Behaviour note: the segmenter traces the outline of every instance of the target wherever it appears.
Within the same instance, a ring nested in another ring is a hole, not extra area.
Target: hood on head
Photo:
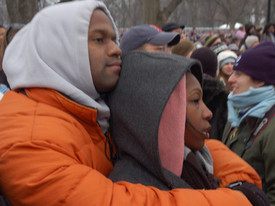
[[[188,70],[195,71],[200,70],[202,75],[201,66],[198,61],[186,58],[181,56],[162,53],[152,53],[140,51],[133,51],[124,56],[122,60],[122,69],[119,81],[115,89],[111,93],[109,97],[109,104],[111,111],[111,133],[122,159],[126,156],[133,158],[142,165],[149,171],[161,179],[163,179],[165,169],[169,170],[160,158],[161,154],[160,147],[164,146],[162,142],[169,144],[166,148],[170,146],[175,147],[170,153],[166,153],[167,156],[166,161],[177,155],[177,160],[173,159],[176,164],[183,164],[184,140],[185,116],[186,105],[184,105],[186,100],[185,94],[181,94],[181,98],[175,97],[177,105],[183,104],[181,109],[171,111],[174,115],[169,116],[169,112],[164,110],[171,108],[169,104],[173,98],[173,93],[176,92],[180,93],[181,89],[178,85],[185,84],[184,75]],[[172,123],[161,123],[163,117],[169,120],[173,119]],[[160,140],[160,133],[167,134],[164,141]],[[173,130],[183,132],[177,137],[174,136]],[[178,122],[180,118],[183,122]]]
[[[99,111],[98,121],[105,132],[108,126],[109,110],[105,103],[101,99],[93,83],[90,69],[88,47],[88,31],[91,17],[94,10],[98,8],[102,9],[110,19],[117,34],[116,27],[112,18],[105,5],[101,1],[85,0],[57,4],[53,6],[47,7],[36,14],[32,20],[17,33],[7,48],[5,54],[3,62],[3,68],[12,89],[36,87],[41,87],[54,89],[64,94],[69,97],[74,101],[83,105],[95,108]]]

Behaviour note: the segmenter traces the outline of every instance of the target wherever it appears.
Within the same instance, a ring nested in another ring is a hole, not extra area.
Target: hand
[[[269,206],[270,204],[268,199],[264,192],[257,186],[254,184],[246,182],[238,182],[230,185],[228,187],[234,190],[238,190],[242,192],[247,198],[251,203],[254,206]]]

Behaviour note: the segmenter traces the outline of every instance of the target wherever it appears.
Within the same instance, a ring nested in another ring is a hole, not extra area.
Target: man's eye
[[[103,42],[103,38],[93,38],[95,39],[91,39],[96,42],[101,43]]]
[[[158,46],[156,49],[159,51],[165,51],[166,47],[165,49],[165,46]]]

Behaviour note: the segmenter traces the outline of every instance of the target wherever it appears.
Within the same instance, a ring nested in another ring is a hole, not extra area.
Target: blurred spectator
[[[239,47],[240,43],[240,39],[235,36],[235,38],[234,36],[231,40],[231,44],[235,44],[236,45]]]
[[[200,61],[202,65],[203,73],[203,100],[208,108],[210,109],[213,114],[213,116],[210,121],[211,127],[210,134],[210,138],[217,139],[221,140],[223,130],[227,120],[227,98],[228,92],[225,86],[222,82],[216,78],[217,66],[217,55],[210,49],[206,47],[203,47],[196,50],[192,53],[191,57]]]
[[[198,37],[196,32],[194,29],[191,33],[191,35],[189,39],[194,42],[197,42],[198,41]]]
[[[255,36],[256,32],[256,26],[255,25],[251,23],[247,23],[246,25],[245,23],[245,28],[246,36],[253,35],[254,34]]]
[[[275,35],[274,37],[275,31],[275,24],[271,23],[270,23],[266,24],[266,25],[264,29],[263,34],[261,38],[261,41],[270,41],[274,43],[275,43]]]
[[[218,65],[217,76],[220,81],[223,82],[226,87],[228,91],[231,91],[231,86],[228,82],[228,80],[230,76],[232,73],[234,64],[236,59],[237,59],[237,55],[233,51],[227,50],[226,51],[222,51],[218,56]]]
[[[228,46],[223,42],[220,42],[216,44],[211,47],[211,50],[217,55],[221,52],[227,50],[228,50]]]
[[[205,76],[214,78],[216,77],[217,67],[217,55],[210,49],[206,47],[203,47],[196,50],[192,53],[191,58],[192,58],[196,59],[200,61],[202,65],[203,72],[204,78]]]
[[[4,33],[4,35],[1,41],[0,48],[0,84],[3,84],[9,87],[9,83],[8,82],[5,74],[2,67],[2,64],[4,53],[6,49],[6,48],[13,38],[15,34],[19,31],[21,27],[16,27],[10,26]]]
[[[194,43],[194,48],[195,50],[200,48],[203,47],[202,43],[199,41],[198,41]]]
[[[246,25],[245,23],[245,30],[246,34],[244,38],[241,40],[240,47],[240,51],[243,52],[247,49],[246,48],[245,41],[248,36],[253,35],[257,35],[256,29],[255,25],[251,23],[247,23]]]
[[[4,35],[6,29],[5,29],[3,25],[0,25],[0,43]]]
[[[260,26],[256,26],[256,31],[258,38],[259,36],[259,40],[260,40],[263,34],[263,30],[264,31],[262,27]]]
[[[240,55],[239,47],[240,43],[240,39],[236,38],[238,37],[233,37],[230,44],[228,45],[228,49],[236,53],[238,57],[239,53]]]
[[[247,49],[249,49],[254,47],[259,44],[259,40],[258,36],[254,35],[251,35],[247,37],[245,41],[246,50]]]
[[[243,39],[244,38],[246,33],[245,30],[244,26],[240,26],[238,30],[236,31],[235,36],[239,39]]]
[[[179,43],[172,48],[172,52],[173,54],[177,54],[183,56],[187,57],[185,58],[190,58],[191,55],[194,49],[194,44],[191,40],[187,39],[182,39]]]
[[[228,49],[235,52],[235,53],[238,52],[239,48],[237,45],[238,44],[231,43],[228,47]]]
[[[214,34],[212,35],[207,37],[205,40],[204,46],[207,47],[211,48],[212,47],[216,44],[220,43],[221,41],[222,43],[220,36],[216,34]]]
[[[150,52],[160,52],[171,53],[171,47],[179,43],[180,39],[180,34],[178,33],[168,32],[164,32],[160,29],[154,25],[139,25],[131,28],[126,32],[123,35],[120,42],[120,48],[122,51],[122,55],[123,55],[130,51],[135,50],[142,50]]]
[[[232,36],[230,35],[226,35],[224,41],[227,46],[231,43]]]
[[[184,40],[185,36],[183,32],[184,27],[185,29],[185,25],[183,25],[173,22],[169,22],[171,23],[168,23],[164,25],[163,24],[162,30],[166,32],[175,32],[180,33],[181,37],[182,40],[183,38]]]

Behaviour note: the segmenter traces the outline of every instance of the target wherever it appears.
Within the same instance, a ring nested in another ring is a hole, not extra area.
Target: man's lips
[[[120,61],[117,61],[107,64],[107,67],[110,67],[115,70],[120,70],[121,68],[121,66],[122,62]]]
[[[113,61],[109,63],[107,63],[107,66],[121,66],[122,62],[121,60],[116,60],[118,61]]]

